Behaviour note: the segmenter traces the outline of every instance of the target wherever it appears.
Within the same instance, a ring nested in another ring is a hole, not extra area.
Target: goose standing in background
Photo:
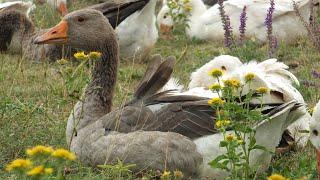
[[[35,6],[32,2],[28,1],[30,2],[16,1],[12,1],[14,2],[10,2],[0,3],[0,13],[4,12],[5,11],[15,10],[20,12],[26,15],[27,16],[29,16],[30,12],[35,8]]]
[[[62,46],[58,45],[35,45],[33,42],[34,38],[40,33],[45,30],[37,30],[34,26],[30,19],[23,13],[16,11],[7,10],[9,11],[0,12],[0,51],[8,51],[19,52],[29,59],[39,61],[45,59],[53,60],[54,61],[62,58]],[[94,9],[101,11],[109,20],[111,24],[114,28],[125,19],[133,13],[138,10],[145,6],[149,0],[135,0],[124,3],[103,3],[88,7]],[[75,50],[71,50],[71,55],[73,51]]]
[[[270,7],[270,0],[258,0],[254,1],[250,0],[229,0],[224,2],[224,9],[226,13],[230,18],[231,26],[233,30],[233,35],[239,38],[239,33],[238,29],[240,24],[240,15],[242,12],[245,5],[248,19],[246,20],[246,37],[254,37],[263,42],[267,41],[266,27],[264,23],[267,15],[267,12]],[[190,0],[189,5],[192,7],[191,14],[188,19],[188,28],[186,28],[186,32],[189,38],[194,38],[211,41],[224,40],[224,31],[220,16],[219,5],[217,4],[208,9],[201,0]],[[291,0],[275,0],[275,5],[272,24],[273,26],[273,35],[280,41],[291,42],[298,38],[298,37],[307,35],[307,31],[295,13]],[[169,9],[165,4],[160,11],[157,18],[159,26],[168,29],[169,27],[174,25],[171,17],[169,14]],[[297,0],[298,8],[303,18],[308,21],[310,14],[310,8],[311,0]]]
[[[157,1],[155,0],[150,0],[148,4],[141,10],[136,12],[130,16],[115,29],[119,39],[120,51],[120,57],[124,59],[130,59],[135,58],[133,59],[143,60],[147,57],[157,41],[158,37],[158,31],[156,25],[156,20],[155,9]]]
[[[245,84],[245,76],[249,73],[254,73],[255,77],[250,84],[250,87],[247,86],[243,87],[242,91],[238,92],[238,96],[242,96],[248,93],[248,89],[256,89],[260,87],[266,87],[271,91],[263,97],[263,103],[282,103],[294,100],[302,104],[306,104],[303,97],[300,93],[293,85],[300,86],[299,82],[295,76],[288,70],[289,67],[283,63],[277,61],[277,59],[269,59],[261,62],[251,61],[248,63],[243,64],[239,58],[227,55],[222,55],[215,58],[199,68],[191,74],[189,86],[188,85],[190,94],[197,94],[200,92],[204,94],[207,91],[207,97],[211,97],[210,90],[204,90],[216,82],[218,80],[209,75],[209,72],[214,69],[221,69],[224,73],[220,80],[232,79],[236,79],[240,80],[241,84]],[[302,131],[309,131],[310,114],[306,113],[304,116],[288,127],[289,132],[299,147],[305,147],[309,138],[308,134]],[[255,100],[257,104],[261,100]]]
[[[68,120],[67,131],[67,141],[71,149],[82,162],[94,166],[107,163],[116,163],[118,159],[127,164],[135,164],[133,171],[138,172],[149,169],[168,170],[181,170],[186,177],[206,177],[222,179],[229,173],[209,168],[208,161],[225,152],[218,146],[223,137],[214,129],[213,122],[214,111],[207,105],[207,99],[199,96],[182,96],[170,94],[163,92],[157,93],[168,81],[173,71],[174,57],[163,60],[160,56],[156,56],[149,66],[136,91],[132,100],[123,107],[111,111],[113,97],[116,83],[119,58],[118,44],[116,35],[108,21],[100,12],[95,10],[86,9],[73,12],[65,16],[59,24],[35,39],[35,43],[41,44],[62,43],[87,51],[98,51],[102,53],[101,60],[96,62],[92,75],[92,79],[87,86],[82,100],[77,103]],[[280,141],[281,135],[287,126],[306,113],[299,103],[294,101],[270,108],[272,111],[264,111],[270,119],[265,120],[256,125],[256,135],[257,143],[266,147],[269,151],[274,151],[276,146]],[[266,151],[256,150],[252,153],[250,165],[259,167],[262,172],[269,166],[272,154]],[[80,24],[77,19],[85,19]]]

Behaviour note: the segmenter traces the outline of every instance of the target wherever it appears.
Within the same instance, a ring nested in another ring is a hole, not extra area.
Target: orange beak
[[[69,13],[68,12],[67,5],[65,3],[61,2],[58,7],[58,11],[60,12],[62,16],[64,16]]]
[[[42,35],[37,37],[34,41],[35,44],[64,44],[68,41],[67,40],[68,24],[67,21],[63,20],[61,22],[47,32]]]
[[[164,34],[170,34],[172,30],[172,26],[168,26],[163,24],[160,24],[160,32]]]

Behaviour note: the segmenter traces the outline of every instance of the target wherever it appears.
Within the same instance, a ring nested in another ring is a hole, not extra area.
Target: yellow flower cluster
[[[177,179],[182,179],[183,177],[183,173],[180,171],[176,170],[175,172],[174,170],[174,177],[179,178]]]
[[[161,176],[161,179],[169,179],[170,177],[170,171],[164,171]]]
[[[22,168],[24,169],[29,167],[33,164],[32,163],[29,159],[17,159],[13,161],[8,165],[7,164],[6,171],[11,171],[15,169],[19,169]]]
[[[211,90],[216,90],[216,91],[221,89],[222,88],[220,84],[218,83],[216,83],[209,86],[210,91]]]
[[[64,65],[68,63],[68,60],[63,58],[62,59],[55,61],[60,65]]]
[[[229,142],[231,142],[237,139],[234,135],[230,134],[229,134],[225,136],[225,140]]]
[[[54,151],[52,147],[48,147],[40,145],[38,145],[34,147],[26,150],[27,155],[32,156],[40,154],[50,154]]]
[[[255,76],[255,74],[253,73],[247,73],[245,76],[246,83],[247,82],[249,82],[253,80]]]
[[[53,170],[53,168],[45,168],[42,166],[37,166],[31,169],[31,170],[27,172],[27,176],[37,176],[43,174],[52,174]]]
[[[74,57],[77,59],[82,60],[88,58],[88,54],[87,56],[83,51],[79,52],[78,52],[74,54]]]
[[[208,104],[211,105],[222,105],[226,102],[220,98],[216,97],[217,98],[213,98],[209,100],[208,99]]]
[[[63,159],[70,160],[72,161],[76,159],[76,156],[72,153],[67,150],[63,149],[56,149],[52,154],[53,157],[61,158]]]
[[[184,10],[188,12],[190,12],[192,10],[192,6],[188,4],[185,4],[184,6]]]
[[[256,92],[261,93],[259,94],[264,94],[268,92],[270,90],[268,88],[264,87],[260,87],[256,89]]]
[[[88,58],[97,59],[101,58],[101,54],[102,53],[98,52],[93,51],[95,52],[90,52],[88,56],[90,57]]]
[[[225,86],[235,88],[239,88],[240,86],[240,81],[237,79],[229,79],[224,81]]]
[[[267,178],[269,179],[267,180],[285,180],[285,177],[279,174],[273,174]]]
[[[224,127],[230,125],[231,123],[231,121],[229,120],[218,120],[217,122],[216,120],[215,126],[218,128]]]
[[[217,77],[218,77],[222,76],[223,73],[221,69],[215,68],[217,69],[213,69],[208,73],[210,76]]]

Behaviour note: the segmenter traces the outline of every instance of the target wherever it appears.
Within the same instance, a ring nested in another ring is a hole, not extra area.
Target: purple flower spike
[[[248,17],[247,18],[247,14],[246,12],[247,8],[245,5],[242,12],[240,15],[240,24],[239,28],[240,36],[240,44],[242,44],[245,37],[246,26],[246,22]]]
[[[274,0],[270,0],[270,6],[267,12],[267,15],[264,23],[267,29],[267,36],[269,44],[269,52],[268,50],[269,57],[272,57],[273,54],[277,45],[275,46],[276,39],[272,34],[273,29],[272,24],[273,15],[275,8],[275,4]]]
[[[223,28],[225,32],[224,35],[224,42],[225,46],[230,48],[233,43],[233,36],[232,29],[229,16],[227,15],[224,9],[224,5],[223,4],[224,0],[218,0],[220,14],[221,20],[223,24]]]

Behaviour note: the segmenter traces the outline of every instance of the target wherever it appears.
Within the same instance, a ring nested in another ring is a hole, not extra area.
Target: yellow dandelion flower
[[[68,60],[67,59],[63,59],[62,57],[62,59],[55,61],[60,65],[64,65],[68,63]]]
[[[223,73],[222,70],[217,68],[218,69],[215,69],[211,70],[208,74],[211,76],[215,77],[219,77],[222,76]]]
[[[216,121],[215,125],[217,128],[221,128],[222,126],[222,122],[223,121],[220,120]]]
[[[38,145],[34,147],[26,150],[27,155],[32,156],[39,154],[51,154],[53,152],[53,148],[52,147],[48,147],[40,145]]]
[[[88,56],[93,59],[99,59],[101,57],[101,53],[99,52],[90,52]]]
[[[222,88],[220,84],[218,83],[216,83],[209,86],[210,91],[211,90],[220,90]]]
[[[237,140],[238,144],[244,144],[244,143],[243,139],[239,139]]]
[[[231,124],[231,121],[229,120],[218,120],[215,124],[217,128],[219,128],[227,126]]]
[[[52,174],[53,172],[53,168],[45,168],[44,171],[45,174]]]
[[[67,150],[63,149],[56,149],[52,154],[53,157],[61,158],[63,159],[70,160],[72,161],[76,159],[76,156],[72,153]]]
[[[11,171],[15,169],[22,168],[27,168],[31,166],[32,164],[32,162],[28,159],[16,159],[6,166],[6,171]]]
[[[229,79],[224,81],[225,86],[236,88],[239,88],[240,86],[240,81],[237,79]]]
[[[256,89],[256,92],[263,94],[267,93],[269,90],[268,88],[264,87],[260,87]]]
[[[208,104],[211,105],[222,105],[226,102],[220,98],[216,97],[217,98],[213,98],[209,100],[208,99]]]
[[[164,171],[161,176],[161,179],[168,179],[170,176],[170,171]]]
[[[26,173],[28,177],[29,176],[36,176],[44,173],[44,169],[45,170],[43,166],[37,166],[35,167]]]
[[[174,177],[181,179],[183,178],[183,173],[180,171],[176,171],[178,170],[174,171]]]
[[[285,180],[285,177],[279,174],[273,174],[267,178],[269,179],[267,180]]]
[[[87,56],[83,51],[79,52],[78,52],[74,54],[74,56],[77,60],[78,59],[82,60],[88,58],[88,54]]]
[[[225,141],[231,142],[237,139],[236,138],[234,135],[230,134],[229,134],[227,135],[226,135],[225,139],[227,140]]]
[[[247,82],[252,81],[254,79],[255,75],[254,73],[247,73],[245,76],[246,83]]]

